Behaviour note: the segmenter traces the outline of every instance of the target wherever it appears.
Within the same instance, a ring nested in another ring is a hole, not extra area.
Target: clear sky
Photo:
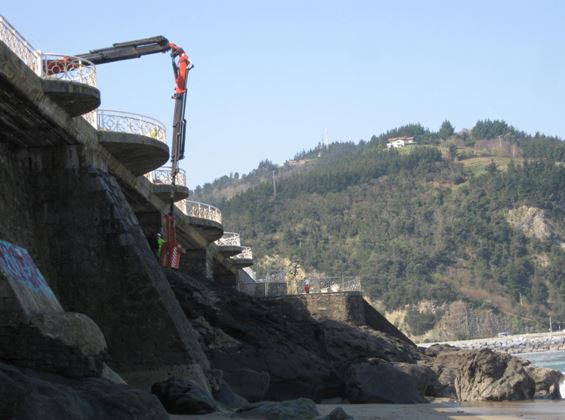
[[[102,0],[91,2],[4,1],[0,11],[33,46],[46,52],[77,54],[116,43],[161,34],[185,48],[196,65],[189,79],[187,158],[182,162],[191,188],[231,172],[248,173],[264,158],[280,164],[302,150],[316,147],[327,127],[330,141],[359,141],[400,125],[418,122],[435,131],[446,118],[458,129],[472,127],[478,119],[502,119],[522,130],[565,137],[565,121],[562,104],[565,98],[565,2],[556,0],[522,1],[451,1],[305,0],[141,1]],[[168,55],[157,55],[121,63],[98,65],[98,85],[102,94],[102,108],[134,112],[154,117],[171,127],[174,83]]]

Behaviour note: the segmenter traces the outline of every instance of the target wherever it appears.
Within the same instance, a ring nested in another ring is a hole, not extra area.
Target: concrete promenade
[[[565,331],[553,332],[511,335],[502,337],[487,338],[458,341],[451,341],[432,343],[419,343],[418,346],[423,347],[429,347],[434,344],[445,344],[467,349],[484,349],[486,348],[502,352],[515,354],[520,353],[555,351],[565,350]]]

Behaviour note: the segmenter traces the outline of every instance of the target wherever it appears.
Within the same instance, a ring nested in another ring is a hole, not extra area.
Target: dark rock
[[[346,392],[347,397],[351,403],[426,403],[427,401],[418,391],[418,379],[412,375],[406,373],[396,367],[392,364],[384,360],[378,359],[373,359],[367,362],[352,364],[347,371],[345,380]]]
[[[123,385],[118,385],[104,379],[97,378],[72,379],[52,374],[37,372],[26,369],[21,370],[13,366],[0,363],[0,419],[34,420],[69,419],[94,420],[100,419],[125,420],[163,420],[168,419],[168,415],[156,397],[146,392]]]
[[[234,392],[228,383],[222,380],[220,381],[218,390],[213,393],[213,396],[216,401],[231,409],[241,408],[249,403],[246,399]]]
[[[557,370],[539,367],[530,364],[526,366],[526,370],[529,375],[535,382],[535,398],[552,399],[561,399],[562,397],[560,393],[560,384],[563,378],[563,374]]]
[[[302,310],[284,300],[270,301],[258,300],[230,289],[221,288],[215,283],[203,278],[196,278],[174,270],[165,270],[170,283],[184,311],[199,335],[199,341],[209,358],[213,367],[224,371],[226,380],[235,392],[250,400],[286,400],[301,397],[306,397],[318,401],[325,398],[344,397],[343,378],[350,363],[375,357],[395,362],[415,363],[420,357],[417,348],[406,341],[367,327],[329,320],[319,321],[309,316],[306,308]],[[244,389],[257,380],[255,378],[240,385],[243,380],[229,373],[245,369],[257,372],[266,372],[271,378],[265,395]]]
[[[259,401],[263,399],[269,387],[270,379],[270,375],[264,371],[258,372],[251,369],[234,369],[232,370],[224,371],[224,379],[236,393],[251,401]]]
[[[490,350],[481,350],[477,351],[461,352],[459,370],[454,384],[457,397],[460,401],[511,401],[532,399],[535,391],[535,382],[526,371],[524,362],[517,358],[506,354],[496,353]]]
[[[301,420],[314,419],[320,415],[313,400],[303,398],[279,402],[262,402],[250,404],[237,410],[232,417],[245,418],[258,418],[270,420]]]
[[[392,363],[395,368],[407,374],[413,378],[416,383],[416,385],[418,392],[422,397],[426,396],[430,396],[434,397],[434,388],[438,380],[436,373],[429,367],[422,365],[402,363]]]
[[[338,407],[333,410],[326,416],[321,419],[322,420],[349,420],[354,418],[350,416],[344,411],[342,407]]]
[[[216,405],[212,397],[204,390],[196,385],[193,381],[172,377],[164,381],[156,383],[151,387],[151,392],[157,396],[168,412],[175,414],[204,414],[216,411]]]

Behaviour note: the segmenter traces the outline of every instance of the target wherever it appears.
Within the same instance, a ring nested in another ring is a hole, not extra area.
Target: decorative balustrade
[[[222,216],[221,211],[217,208],[208,204],[197,202],[191,201],[184,199],[175,204],[184,214],[192,217],[199,218],[212,221],[221,224],[222,222]]]
[[[4,17],[0,15],[0,40],[13,52],[33,71],[40,76],[41,70],[41,55],[39,51],[32,47]]]
[[[232,257],[232,258],[236,260],[241,259],[252,260],[253,258],[252,248],[250,247],[243,247],[243,248],[242,252]]]
[[[241,246],[240,236],[239,233],[229,232],[224,232],[223,236],[214,243],[218,246],[233,246],[237,247]]]
[[[164,125],[155,119],[143,115],[111,110],[97,110],[97,126],[98,130],[105,131],[118,132],[141,135],[166,143],[166,129]]]
[[[89,85],[96,88],[96,68],[94,64],[88,60],[82,58],[60,54],[46,53],[41,53],[41,76],[46,79],[53,80],[59,80],[76,82]]]
[[[169,185],[172,184],[172,168],[168,167],[163,167],[146,174],[147,178],[154,184],[165,184]],[[179,169],[179,171],[176,176],[175,183],[176,185],[187,186],[186,178],[186,174],[183,169]]]

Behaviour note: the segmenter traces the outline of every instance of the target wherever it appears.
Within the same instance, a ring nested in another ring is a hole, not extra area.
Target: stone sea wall
[[[458,341],[449,341],[438,343],[430,343],[418,344],[422,347],[429,347],[434,344],[446,344],[465,349],[470,349],[474,350],[487,349],[514,354],[535,352],[556,351],[565,351],[565,332],[541,333],[517,335],[489,338]]]

